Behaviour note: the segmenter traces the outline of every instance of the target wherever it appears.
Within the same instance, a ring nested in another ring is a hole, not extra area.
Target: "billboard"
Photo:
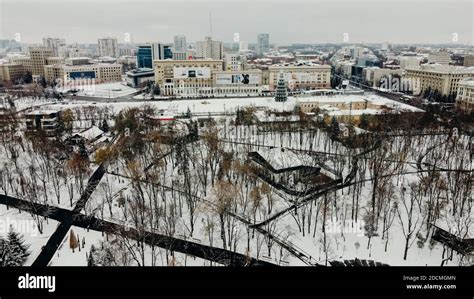
[[[95,73],[94,71],[73,71],[69,73],[70,80],[71,79],[89,79],[96,78]]]
[[[174,67],[173,72],[173,73],[175,79],[196,78],[209,79],[211,76],[211,71],[209,67]]]
[[[230,85],[234,84],[236,85],[240,85],[244,84],[245,85],[249,84],[254,85],[260,85],[260,75],[256,74],[240,73],[242,74],[216,74],[216,84],[219,85]]]

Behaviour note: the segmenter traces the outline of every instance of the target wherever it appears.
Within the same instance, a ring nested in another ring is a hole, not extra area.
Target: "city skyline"
[[[22,0],[18,1],[4,0],[0,3],[0,39],[15,39],[15,34],[20,33],[22,43],[42,43],[42,38],[48,36],[65,38],[67,43],[96,43],[99,38],[108,36],[116,37],[119,43],[127,43],[125,36],[131,36],[130,42],[139,43],[159,41],[172,43],[174,35],[185,35],[190,44],[203,39],[211,34],[210,23],[210,14],[212,10],[212,39],[233,42],[235,33],[239,33],[240,40],[255,44],[259,33],[269,33],[271,44],[314,43],[391,43],[446,44],[455,43],[472,45],[473,37],[473,6],[471,1],[460,0],[455,7],[448,1],[441,0],[430,2],[424,0],[412,1],[368,1],[353,3],[346,1],[294,1],[290,3],[279,1],[270,7],[269,2],[264,0],[252,2],[247,0],[234,2],[201,0],[163,1],[152,2],[144,0],[140,1],[62,1],[51,0],[41,1]],[[36,20],[42,26],[31,26],[30,19]],[[344,33],[348,34],[348,40],[344,40]],[[442,12],[443,18],[435,17]],[[391,18],[387,18],[386,14],[390,14]]]

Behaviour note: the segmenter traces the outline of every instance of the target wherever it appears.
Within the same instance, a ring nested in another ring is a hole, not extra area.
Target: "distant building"
[[[449,65],[449,64],[451,60],[450,55],[448,52],[442,51],[438,51],[440,52],[433,52],[428,55],[428,63],[436,63],[444,65]]]
[[[204,41],[198,41],[196,44],[196,49],[195,58],[200,59],[206,59],[219,60],[223,59],[224,54],[223,53],[223,45],[222,41],[213,41],[210,37],[206,37]]]
[[[239,46],[239,52],[245,52],[249,50],[248,46],[248,42],[246,41],[240,41]]]
[[[401,69],[411,68],[418,67],[420,64],[421,58],[417,57],[408,56],[404,57],[403,56],[399,58],[399,64]]]
[[[461,110],[466,111],[464,112],[471,113],[474,109],[474,77],[473,77],[462,80],[458,84],[458,90],[456,100],[456,107]]]
[[[66,42],[64,38],[58,38],[47,37],[43,38],[43,46],[50,48],[53,50],[53,56],[63,56],[63,58],[65,53],[64,49],[66,48]]]
[[[266,53],[270,51],[269,34],[263,33],[261,34],[259,34],[257,39],[257,51],[256,51],[258,55],[263,55],[263,53]]]
[[[174,36],[174,45],[173,52],[182,52],[186,53],[187,49],[186,38],[184,35],[176,35],[178,36]]]
[[[471,54],[464,56],[464,60],[463,64],[465,67],[469,67],[474,66],[474,54]]]
[[[119,57],[119,51],[117,39],[112,37],[104,37],[106,38],[102,38],[98,39],[98,56],[102,56]]]

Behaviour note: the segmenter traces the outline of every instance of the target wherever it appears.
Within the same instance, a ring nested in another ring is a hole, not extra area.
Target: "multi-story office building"
[[[269,39],[269,34],[263,34],[263,33],[258,35],[257,47],[257,51],[256,51],[258,55],[263,55],[263,53],[265,53],[269,52],[270,48]]]
[[[31,72],[33,76],[33,78],[40,76],[44,76],[44,66],[47,65],[47,60],[48,58],[53,56],[53,52],[52,48],[44,47],[35,47],[29,49],[31,61]]]
[[[173,53],[170,44],[157,43],[138,45],[137,58],[137,68],[153,68],[153,61],[156,60],[173,59]]]
[[[139,45],[138,47],[136,60],[137,58],[137,68],[152,68],[153,64],[152,45]]]
[[[429,88],[432,90],[437,90],[442,95],[447,96],[456,94],[458,90],[458,83],[462,80],[474,76],[474,67],[446,66],[432,65],[426,64],[416,68],[407,68],[405,71],[405,78],[412,80],[419,80],[419,91],[421,92]]]
[[[117,39],[112,37],[104,37],[106,38],[102,38],[98,39],[98,55],[101,56],[119,57],[119,51]]]
[[[183,35],[176,35],[178,36],[174,36],[174,45],[173,52],[184,52],[184,54],[187,50],[186,37]]]
[[[18,64],[23,66],[25,73],[28,72],[32,73],[32,61],[30,57],[28,56],[18,55],[20,56],[15,56],[11,58],[10,59],[10,63],[14,64]]]
[[[45,77],[48,82],[53,82],[58,79],[62,79],[64,83],[71,82],[72,80],[93,79],[95,83],[112,82],[121,81],[122,77],[122,64],[110,63],[80,64],[68,63],[70,64],[58,65],[48,65],[44,67],[45,71]]]
[[[206,37],[204,41],[198,41],[196,44],[196,49],[195,58],[200,59],[206,59],[219,60],[223,59],[223,45],[222,41],[213,41],[210,37]]]
[[[26,72],[24,66],[20,64],[12,63],[6,63],[4,64],[0,64],[0,82],[4,81],[9,82],[13,82],[22,78]]]
[[[186,97],[187,96],[205,96],[212,95],[214,82],[214,72],[223,70],[223,60],[184,60],[180,61],[172,60],[154,60],[155,82],[160,87],[162,95],[169,96],[173,96],[177,95]]]
[[[458,85],[458,90],[456,100],[456,107],[461,110],[466,111],[464,112],[470,113],[474,111],[474,77],[470,77],[459,82]]]
[[[331,65],[314,65],[312,66],[271,66],[268,68],[269,74],[269,87],[270,91],[276,90],[277,82],[278,81],[280,72],[282,72],[288,87],[291,90],[310,90],[326,88],[330,88],[330,83]]]
[[[474,54],[469,54],[465,56],[464,57],[463,65],[466,67],[469,67],[474,66]]]
[[[64,57],[66,45],[66,42],[64,38],[58,38],[47,37],[43,38],[43,46],[50,48],[53,50],[53,56],[62,56]]]
[[[428,63],[436,63],[444,65],[449,65],[451,58],[449,53],[444,51],[441,51],[437,52],[433,52],[428,55]]]

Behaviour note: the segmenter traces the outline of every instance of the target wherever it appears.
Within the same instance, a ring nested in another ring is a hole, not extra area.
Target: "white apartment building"
[[[456,100],[456,107],[461,110],[466,111],[464,112],[471,113],[474,109],[474,77],[470,77],[459,82],[458,85],[458,90]]]
[[[198,41],[196,44],[196,50],[195,57],[198,59],[206,59],[219,60],[223,59],[224,54],[223,53],[223,45],[222,41],[213,41],[210,37],[206,37],[204,41]]]
[[[432,90],[438,90],[443,95],[447,96],[458,92],[458,83],[462,80],[474,76],[474,67],[446,66],[426,64],[416,68],[406,68],[404,78],[412,80],[419,80],[419,90],[421,92],[429,88]]]
[[[117,39],[112,37],[104,37],[106,38],[102,38],[98,39],[98,55],[101,56],[119,57],[119,51]]]

